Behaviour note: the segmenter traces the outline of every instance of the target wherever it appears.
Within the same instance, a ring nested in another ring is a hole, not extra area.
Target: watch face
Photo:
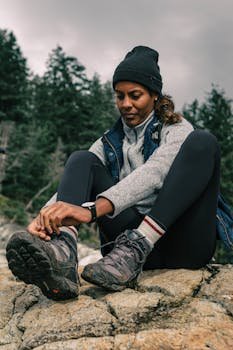
[[[95,202],[86,202],[81,205],[83,207],[88,207],[95,206]]]

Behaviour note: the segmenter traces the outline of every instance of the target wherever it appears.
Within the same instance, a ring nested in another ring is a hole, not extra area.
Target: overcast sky
[[[137,45],[146,45],[158,50],[160,54],[159,62],[164,83],[164,92],[171,94],[174,98],[177,108],[181,109],[184,103],[190,103],[196,98],[202,100],[206,92],[210,91],[212,82],[226,91],[227,97],[232,98],[233,92],[233,0],[227,0],[125,0],[9,0],[0,0],[0,29],[8,28],[13,31],[32,71],[39,74],[43,73],[45,69],[45,63],[51,50],[59,44],[67,54],[78,57],[79,61],[86,67],[88,76],[92,77],[95,71],[100,75],[102,82],[111,79],[115,67],[123,58],[128,51]]]

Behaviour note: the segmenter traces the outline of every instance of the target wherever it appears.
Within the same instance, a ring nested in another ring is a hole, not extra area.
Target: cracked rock
[[[201,270],[188,270],[184,269],[170,270],[163,269],[165,270],[157,270],[147,271],[143,273],[140,279],[138,284],[139,290],[152,291],[159,292],[167,296],[174,298],[174,301],[179,301],[183,299],[193,295],[197,288],[199,288],[205,278],[206,279],[209,275],[208,271]]]
[[[203,269],[194,271],[181,269],[175,270],[159,270],[143,272],[138,283],[137,290],[127,289],[121,292],[111,293],[86,282],[82,284],[79,299],[62,302],[56,302],[46,299],[37,287],[16,281],[7,268],[0,268],[0,350],[105,350],[124,350],[128,349],[143,350],[233,350],[233,291],[232,287],[233,267],[229,265]]]
[[[23,317],[20,323],[20,328],[25,330],[22,340],[21,350],[32,349],[39,345],[60,340],[66,340],[74,338],[80,338],[86,336],[99,336],[110,335],[112,332],[114,321],[114,317],[107,311],[107,305],[99,301],[94,300],[86,296],[82,296],[77,300],[62,302],[56,302],[44,300],[38,305],[31,308]]]
[[[149,323],[154,315],[161,299],[163,298],[163,294],[153,292],[151,293],[142,293],[129,289],[127,289],[121,292],[108,294],[104,299],[107,303],[112,314],[117,318],[119,323],[118,330],[124,333],[131,331],[135,331],[140,328],[140,325]]]
[[[232,265],[227,265],[225,266],[220,268],[220,270],[216,276],[214,276],[213,280],[212,278],[208,284],[204,284],[201,290],[201,295],[206,297],[211,300],[213,300],[223,305],[232,316],[233,319],[233,282],[232,284],[233,278],[233,270]]]

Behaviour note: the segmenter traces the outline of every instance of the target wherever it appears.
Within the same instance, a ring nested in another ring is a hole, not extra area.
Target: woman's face
[[[123,82],[119,82],[115,85],[116,103],[118,108],[126,124],[130,127],[134,127],[142,123],[148,116],[154,108],[154,103],[158,96],[156,93],[150,94],[148,90],[143,86],[137,83],[125,81],[121,81]]]

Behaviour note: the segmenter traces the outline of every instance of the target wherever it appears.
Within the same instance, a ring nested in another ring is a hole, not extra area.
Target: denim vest
[[[119,118],[112,128],[103,135],[102,140],[104,148],[105,155],[106,161],[106,165],[116,184],[119,181],[120,173],[123,163],[123,153],[122,151],[124,135],[123,126],[121,118]],[[158,121],[157,115],[154,115],[152,119],[146,128],[144,136],[144,142],[143,149],[144,161],[146,161],[159,145],[160,141],[160,136],[162,125],[162,123]]]

